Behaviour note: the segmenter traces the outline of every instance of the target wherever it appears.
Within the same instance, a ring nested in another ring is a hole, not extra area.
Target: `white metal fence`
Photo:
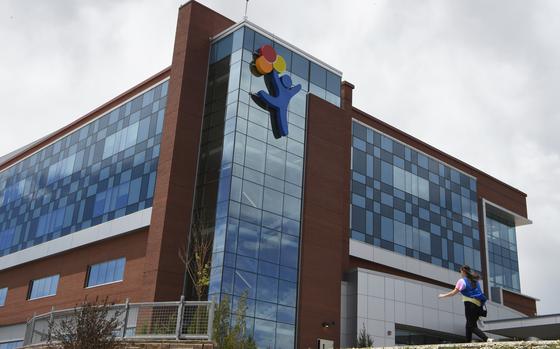
[[[114,335],[123,338],[190,339],[211,340],[214,306],[213,302],[195,302],[182,300],[177,302],[133,303],[127,302],[123,304],[111,305],[107,315],[109,319],[114,318],[118,319],[119,327]],[[51,312],[34,316],[27,323],[24,345],[43,343],[49,341],[49,323],[59,323],[64,319],[68,319],[75,315],[75,309],[53,310]]]

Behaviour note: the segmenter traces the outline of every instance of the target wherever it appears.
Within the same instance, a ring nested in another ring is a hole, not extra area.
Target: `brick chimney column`
[[[353,109],[352,108],[352,96],[353,90],[355,86],[347,81],[343,81],[341,84],[341,105],[342,109],[347,110]]]

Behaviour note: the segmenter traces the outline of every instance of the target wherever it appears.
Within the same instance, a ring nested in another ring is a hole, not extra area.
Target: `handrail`
[[[182,299],[178,301],[164,302],[149,302],[131,303],[113,304],[107,306],[111,312],[115,310],[116,314],[108,314],[107,316],[117,317],[119,321],[118,333],[117,337],[126,338],[155,338],[192,339],[211,340],[212,334],[212,324],[214,305],[212,301],[186,301]],[[25,334],[24,345],[44,343],[48,341],[51,326],[55,325],[65,318],[71,318],[76,310],[82,309],[80,307],[56,310],[54,309],[49,312],[34,316],[27,321]]]

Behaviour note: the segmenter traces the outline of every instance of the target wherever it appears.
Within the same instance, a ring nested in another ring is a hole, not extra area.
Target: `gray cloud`
[[[354,100],[357,107],[465,161],[527,193],[529,213],[534,225],[519,228],[518,233],[522,288],[524,293],[540,298],[539,313],[560,312],[560,302],[554,289],[560,285],[560,274],[554,272],[560,240],[554,219],[560,207],[560,194],[556,181],[560,174],[560,138],[556,134],[560,126],[558,87],[560,80],[560,3],[553,1],[494,0],[421,1],[411,0],[356,0],[343,2],[334,0],[284,1],[282,16],[278,15],[276,3],[270,0],[250,0],[249,19],[344,72],[344,78],[356,85]],[[0,3],[0,73],[2,98],[0,152],[4,154],[66,124],[170,64],[179,1],[61,1],[37,2],[12,0]],[[244,0],[205,0],[201,2],[237,21],[243,17]]]

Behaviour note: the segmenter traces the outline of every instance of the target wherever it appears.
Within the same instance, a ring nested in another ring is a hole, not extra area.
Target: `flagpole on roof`
[[[245,22],[248,18],[247,16],[248,6],[249,0],[246,0],[245,9],[244,16],[244,20]]]

